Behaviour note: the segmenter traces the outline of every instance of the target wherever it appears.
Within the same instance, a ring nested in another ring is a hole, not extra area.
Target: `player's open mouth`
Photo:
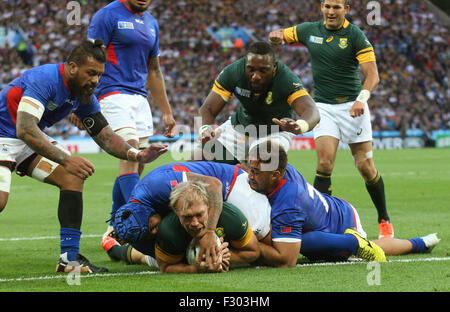
[[[327,17],[327,22],[333,22],[337,19],[335,17]]]

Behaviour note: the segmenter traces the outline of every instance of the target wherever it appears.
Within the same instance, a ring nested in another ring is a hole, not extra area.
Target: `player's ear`
[[[72,74],[72,76],[76,74],[77,73],[79,68],[77,64],[73,61],[69,63],[69,72],[71,76]]]

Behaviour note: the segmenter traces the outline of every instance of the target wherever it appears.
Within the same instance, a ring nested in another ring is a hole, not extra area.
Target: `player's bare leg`
[[[373,160],[372,141],[350,144],[349,144],[356,166],[365,182],[367,190],[377,210],[379,227],[379,239],[388,238],[394,238],[394,230],[388,214],[386,204],[384,183],[380,174],[376,168]]]
[[[417,237],[409,240],[405,239],[399,239],[391,238],[375,240],[373,242],[383,249],[383,250],[387,256],[403,255],[411,253],[425,253],[430,252],[438,244],[440,240],[435,233],[421,237]]]
[[[331,195],[332,192],[331,177],[334,167],[335,160],[337,149],[339,144],[339,140],[337,138],[329,136],[321,136],[315,139],[315,143],[317,156],[317,169],[315,178],[314,183],[314,187],[321,192]]]
[[[11,181],[11,170],[9,167],[0,165],[0,212],[2,212],[5,208],[7,204],[9,196]]]
[[[81,273],[108,272],[106,268],[96,266],[90,263],[89,260],[79,253],[79,249],[81,234],[81,228],[83,209],[82,191],[83,191],[84,180],[67,172],[64,167],[38,155],[29,165],[27,171],[27,175],[45,183],[57,186],[60,190],[60,194],[58,208],[58,217],[60,224],[60,242],[61,251],[59,260],[56,269],[57,272],[69,272],[76,269]]]

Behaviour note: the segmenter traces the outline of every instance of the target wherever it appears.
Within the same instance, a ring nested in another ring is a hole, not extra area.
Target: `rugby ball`
[[[195,259],[198,257],[200,249],[199,243],[197,241],[197,244],[193,247],[191,247],[194,240],[193,238],[186,249],[186,256],[187,262],[191,265],[195,263]],[[222,245],[221,244],[220,239],[217,235],[216,237],[218,246]]]

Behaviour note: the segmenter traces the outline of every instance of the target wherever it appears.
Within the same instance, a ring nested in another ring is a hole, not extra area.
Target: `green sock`
[[[378,216],[378,222],[380,223],[383,218],[386,222],[390,220],[389,216],[387,212],[385,196],[384,183],[381,176],[377,171],[376,177],[372,180],[366,183],[366,187],[377,210]]]
[[[117,261],[123,261],[127,263],[127,264],[131,264],[131,254],[132,246],[128,244],[124,245],[117,245],[113,246],[108,252],[108,255],[113,259]]]
[[[332,194],[331,175],[331,174],[320,172],[321,171],[316,171],[316,173],[314,183],[314,188],[323,193],[330,195]]]

